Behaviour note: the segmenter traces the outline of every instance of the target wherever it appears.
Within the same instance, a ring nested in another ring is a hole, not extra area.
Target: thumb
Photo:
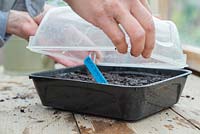
[[[46,13],[42,13],[37,16],[33,18],[35,22],[39,25],[41,22],[45,14]]]

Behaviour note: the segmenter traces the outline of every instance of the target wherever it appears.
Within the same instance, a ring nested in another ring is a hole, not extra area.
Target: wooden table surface
[[[0,70],[0,134],[200,134],[200,77],[194,75],[190,75],[188,79],[182,95],[180,99],[179,103],[168,109],[158,113],[152,116],[136,122],[123,122],[91,116],[89,116],[60,111],[42,106],[42,105],[31,80],[24,76],[10,76],[3,74],[2,67]]]

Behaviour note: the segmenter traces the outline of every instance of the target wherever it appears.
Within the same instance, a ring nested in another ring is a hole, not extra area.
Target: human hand
[[[155,41],[155,28],[151,13],[149,13],[147,0],[91,0],[65,0],[71,7],[72,9],[89,22],[102,29],[112,41],[120,53],[126,53],[128,46],[125,39],[125,35],[119,26],[120,23],[129,36],[131,44],[131,54],[134,56],[139,56],[141,53],[144,58],[149,58],[154,47]]]
[[[65,66],[69,66],[68,67],[72,66],[83,65],[83,61],[86,56],[91,55],[92,59],[96,60],[95,61],[95,63],[99,63],[103,57],[103,55],[99,52],[89,52],[79,51],[75,51],[73,52],[69,52],[63,53],[64,57],[62,58],[63,57],[58,57],[48,56],[57,62]],[[60,53],[59,51],[58,53]],[[54,52],[55,54],[55,51]],[[67,57],[69,58],[66,58]]]
[[[96,52],[79,51],[74,51],[72,52],[66,52],[61,54],[65,55],[63,57],[57,56],[48,56],[52,59],[58,63],[62,64],[62,65],[70,67],[71,66],[75,66],[84,64],[83,63],[83,59],[87,56],[91,54],[94,55],[94,53],[97,54],[94,56],[96,56],[95,59],[95,63],[101,62],[100,61],[102,58],[102,54],[100,52]],[[39,25],[41,22],[44,16],[47,12],[48,11],[53,8],[55,7],[49,5],[45,5],[44,10],[43,12],[34,18],[35,22]],[[62,53],[58,51],[59,52],[54,51],[51,53]],[[94,57],[92,58],[93,60],[94,58]]]
[[[48,11],[53,8],[55,8],[53,6],[45,4],[44,9],[44,11],[35,17],[33,18],[35,22],[39,25],[41,22],[43,18],[47,12]]]
[[[37,23],[31,18],[27,12],[11,10],[9,14],[8,20],[7,23],[6,32],[10,34],[13,34],[28,40],[29,38],[29,36],[33,36],[35,34],[38,27]]]

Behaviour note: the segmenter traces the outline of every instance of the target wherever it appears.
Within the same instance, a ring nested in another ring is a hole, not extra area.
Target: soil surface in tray
[[[123,71],[111,71],[109,72],[103,72],[104,77],[106,78],[109,84],[119,85],[132,86],[140,86],[145,85],[156,82],[164,80],[169,78],[173,76],[168,75],[158,74],[154,74],[141,72]],[[84,72],[77,71],[73,72],[65,73],[62,74],[58,74],[54,77],[58,78],[67,79],[75,80],[79,80],[89,82],[95,82],[90,73],[88,72]]]

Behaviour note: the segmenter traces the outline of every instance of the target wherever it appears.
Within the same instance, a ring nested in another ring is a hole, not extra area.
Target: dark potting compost
[[[155,74],[142,72],[124,71],[110,71],[108,72],[104,72],[102,73],[105,77],[107,80],[109,84],[119,85],[132,86],[140,86],[149,84],[160,81],[167,79],[173,76],[169,75],[161,74]],[[73,80],[77,80],[89,82],[95,82],[94,80],[88,71],[80,72],[82,71],[76,71],[74,72],[70,72],[62,74],[59,74],[54,77],[58,78],[69,79]]]
[[[151,115],[162,110],[167,108],[177,103],[180,97],[186,81],[187,76],[192,72],[184,69],[154,69],[148,68],[126,67],[98,66],[107,80],[109,84],[99,84],[95,82],[90,74],[87,70],[85,66],[79,66],[70,68],[60,69],[50,71],[31,74],[30,77],[33,81],[42,103],[45,106],[52,107],[58,109],[69,111],[77,113],[87,114],[118,119],[120,120],[133,121],[138,120]]]

